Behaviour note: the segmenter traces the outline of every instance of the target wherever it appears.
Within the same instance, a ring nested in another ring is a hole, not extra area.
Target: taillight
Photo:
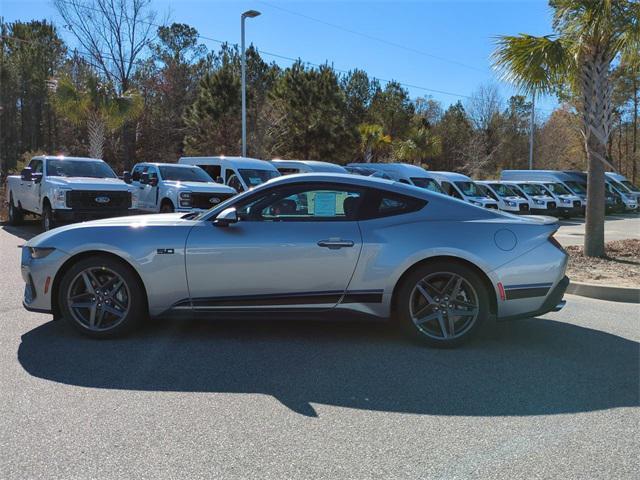
[[[552,245],[553,245],[557,248],[564,253],[566,253],[565,249],[563,247],[553,235],[555,234],[551,234],[548,239]]]

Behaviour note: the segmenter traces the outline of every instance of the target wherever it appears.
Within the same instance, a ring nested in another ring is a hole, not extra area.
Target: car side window
[[[441,185],[441,186],[445,193],[456,198],[461,199],[462,199],[461,195],[459,193],[453,185],[449,182],[443,181]]]
[[[227,170],[227,175],[231,175],[227,177],[227,185],[233,188],[239,193],[243,191],[244,191],[244,189],[240,180],[237,175],[230,170]]]
[[[154,178],[158,179],[158,172],[155,166],[150,166],[146,169],[146,173],[148,174],[149,181],[150,180]]]
[[[361,219],[366,219],[379,218],[415,212],[423,208],[428,202],[425,200],[395,193],[378,190],[370,190],[367,195],[365,204],[362,209]]]
[[[142,174],[144,170],[144,166],[142,165],[136,165],[133,170],[132,173],[132,181],[139,181]]]
[[[43,164],[42,160],[37,160],[33,159],[29,164],[30,169],[31,168],[32,173],[42,173],[43,171]]]
[[[216,181],[221,175],[221,166],[219,165],[197,165],[201,168],[210,176],[213,181]]]
[[[310,186],[287,187],[275,189],[238,207],[238,214],[241,220],[250,221],[335,221],[356,220],[363,193],[361,189],[348,186]]]

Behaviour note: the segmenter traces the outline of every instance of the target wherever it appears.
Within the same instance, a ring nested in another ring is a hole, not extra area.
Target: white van
[[[383,178],[387,178],[401,183],[413,185],[422,188],[439,193],[444,193],[439,184],[429,171],[415,165],[400,163],[351,163],[346,166],[351,169],[366,169],[373,170],[380,173]]]
[[[428,172],[436,179],[445,193],[451,196],[465,201],[474,205],[486,208],[498,209],[498,202],[481,191],[471,178],[465,175],[457,173],[439,171],[433,172]]]
[[[480,188],[481,192],[497,201],[499,209],[508,212],[518,214],[530,214],[530,208],[528,200],[522,197],[507,185],[496,181],[475,181],[476,185]]]
[[[502,170],[500,178],[503,181],[534,181],[559,184],[569,191],[569,193],[579,197],[581,204],[581,210],[584,212],[586,205],[586,200],[587,194],[586,189],[581,182],[576,179],[573,172],[550,170]]]
[[[290,160],[274,159],[270,161],[282,175],[304,173],[320,172],[329,173],[348,173],[346,169],[339,165],[332,163],[320,161],[306,160]]]
[[[541,181],[539,182],[534,182],[542,186],[547,192],[549,196],[553,197],[556,201],[558,214],[566,218],[583,214],[583,210],[581,198],[573,193],[561,183],[557,182]]]
[[[231,157],[219,156],[217,157],[184,157],[180,158],[178,163],[198,166],[204,170],[216,182],[225,184],[235,189],[238,193],[250,189],[275,177],[281,175],[272,163],[267,161],[244,157]]]
[[[606,172],[605,174],[608,181],[616,188],[627,196],[632,198],[635,200],[636,204],[640,205],[640,189],[632,183],[624,176],[620,174],[612,172]]]
[[[529,201],[530,211],[533,214],[552,216],[557,216],[557,203],[555,199],[549,195],[547,191],[542,186],[535,182],[517,181],[501,181],[501,183],[508,185],[518,194]]]

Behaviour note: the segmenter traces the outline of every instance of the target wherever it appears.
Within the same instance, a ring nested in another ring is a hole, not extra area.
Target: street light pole
[[[247,157],[246,132],[246,69],[245,46],[245,18],[253,18],[259,16],[260,12],[253,10],[249,10],[241,14],[241,98],[242,106],[241,104],[242,116],[242,156]]]
[[[534,139],[535,117],[535,90],[532,94],[531,112],[530,123],[530,128],[529,151],[529,169],[532,170],[533,168],[533,149]]]

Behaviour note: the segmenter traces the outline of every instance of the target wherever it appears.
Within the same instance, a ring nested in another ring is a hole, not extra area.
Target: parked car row
[[[240,157],[183,157],[176,163],[138,163],[120,179],[104,160],[75,157],[40,156],[33,158],[20,175],[8,177],[7,197],[10,223],[17,225],[25,214],[41,215],[43,229],[48,230],[61,223],[142,213],[159,213],[205,211],[234,196],[281,175],[319,173],[341,173],[387,179],[453,197],[480,207],[514,213],[569,217],[585,214],[587,178],[584,172],[541,170],[504,170],[499,180],[477,181],[459,173],[426,170],[415,165],[399,163],[351,163],[344,167],[328,162],[301,160],[275,160],[269,161]],[[606,212],[637,211],[640,190],[620,174],[606,173]]]

